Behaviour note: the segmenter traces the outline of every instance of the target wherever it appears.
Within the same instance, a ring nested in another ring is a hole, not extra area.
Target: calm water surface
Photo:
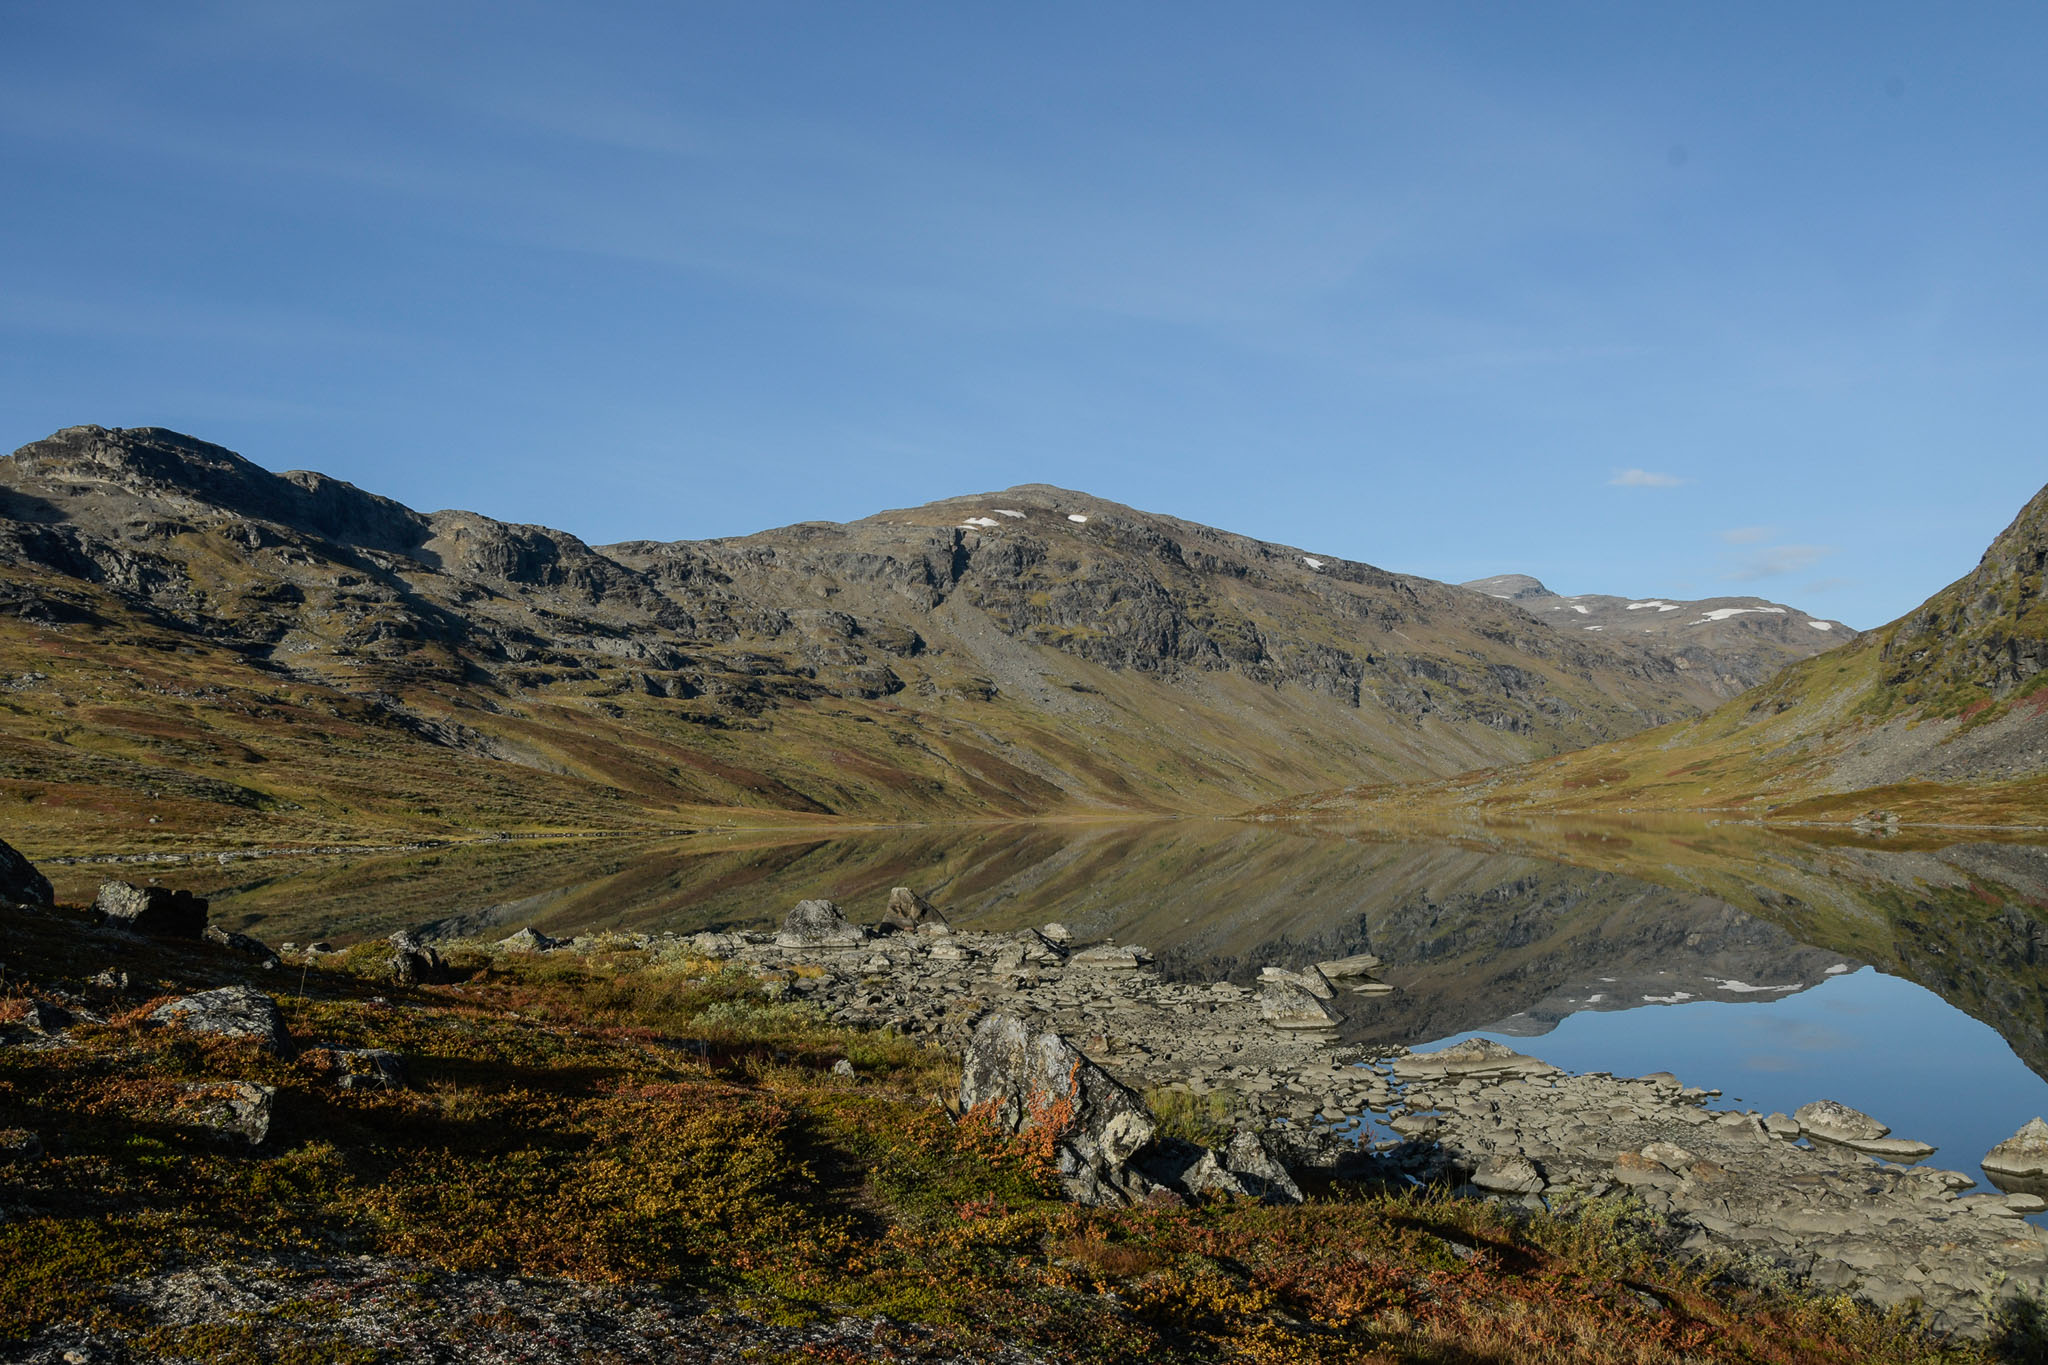
[[[1251,981],[1265,964],[1294,966],[1360,951],[1381,955],[1392,995],[1339,997],[1347,1040],[1432,1047],[1481,1033],[1573,1071],[1664,1072],[1725,1093],[1720,1105],[1788,1112],[1814,1098],[1838,1099],[1940,1149],[1933,1163],[1977,1174],[1976,1159],[2048,1104],[2048,847],[1984,842],[1910,848],[1882,842],[1805,843],[1738,827],[1485,831],[1418,839],[1219,822],[1167,821],[1136,825],[923,826],[842,834],[723,833],[652,845],[603,840],[499,843],[375,858],[276,860],[157,869],[158,879],[213,894],[215,919],[275,941],[348,940],[418,925],[495,938],[530,923],[549,932],[772,927],[797,899],[821,894],[872,920],[892,885],[916,886],[964,926],[999,930],[1061,920],[1082,937],[1147,945],[1171,975]],[[59,893],[86,896],[104,868],[58,869]]]

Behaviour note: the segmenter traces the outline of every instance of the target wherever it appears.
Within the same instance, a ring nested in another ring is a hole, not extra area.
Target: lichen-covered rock
[[[378,1048],[336,1049],[332,1053],[338,1073],[335,1082],[337,1088],[344,1090],[401,1089],[407,1084],[407,1070],[404,1059],[398,1053]]]
[[[1979,1163],[1987,1173],[2012,1177],[2048,1177],[2048,1122],[2037,1116],[2026,1123],[2011,1137],[1996,1145]]]
[[[1342,1016],[1305,988],[1291,980],[1267,977],[1259,981],[1259,1005],[1261,1018],[1276,1028],[1291,1031],[1317,1031],[1334,1029],[1344,1021]]]
[[[776,946],[787,949],[839,949],[857,947],[868,940],[867,930],[848,921],[835,903],[825,899],[806,899],[791,909],[776,937]]]
[[[984,1114],[1004,1132],[1051,1128],[1063,1182],[1078,1203],[1122,1204],[1142,1196],[1151,1183],[1127,1166],[1152,1141],[1157,1127],[1139,1097],[1090,1061],[1055,1031],[1035,1032],[1015,1014],[997,1013],[979,1023],[965,1051],[959,1103],[965,1112]]]
[[[1889,1127],[1860,1111],[1831,1100],[1820,1100],[1798,1107],[1793,1116],[1807,1135],[1845,1143],[1884,1138],[1890,1131]]]
[[[247,1082],[212,1081],[187,1084],[176,1106],[177,1118],[184,1123],[251,1146],[259,1146],[268,1138],[276,1092],[275,1087]]]
[[[109,925],[154,937],[199,939],[207,928],[209,902],[186,891],[153,886],[142,887],[113,879],[101,884],[94,905]]]
[[[247,986],[230,986],[179,998],[159,1007],[148,1016],[155,1022],[197,1033],[254,1042],[263,1049],[288,1057],[295,1051],[281,1012],[270,997]]]
[[[28,859],[4,841],[0,841],[0,905],[23,906],[36,909],[48,909],[53,903],[53,891],[48,879],[39,872]]]
[[[913,931],[927,924],[947,924],[943,914],[924,897],[910,887],[896,887],[891,890],[881,921],[882,926],[898,930]]]

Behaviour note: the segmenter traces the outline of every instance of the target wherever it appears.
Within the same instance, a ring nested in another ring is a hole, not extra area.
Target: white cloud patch
[[[1734,581],[1751,581],[1798,572],[1837,552],[1835,547],[1793,544],[1766,547],[1748,554],[1726,577]]]
[[[1760,526],[1755,527],[1731,528],[1718,533],[1725,543],[1741,545],[1760,543],[1770,538],[1775,532],[1775,528]]]
[[[1679,486],[1689,481],[1674,475],[1635,468],[1616,471],[1608,486],[1646,488],[1661,488]]]

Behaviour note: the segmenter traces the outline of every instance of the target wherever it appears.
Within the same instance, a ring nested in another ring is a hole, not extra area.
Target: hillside
[[[1286,803],[1279,810],[1324,815],[1460,810],[1475,813],[1713,810],[1784,820],[1860,820],[1877,829],[1901,822],[2048,825],[2048,611],[2042,597],[2044,564],[2048,564],[2048,488],[2042,489],[1992,543],[1975,569],[1900,619],[1825,654],[1803,660],[1702,717],[1507,771],[1476,773],[1402,792],[1363,787]]]
[[[566,533],[451,510],[427,515],[317,473],[273,474],[225,449],[160,429],[73,427],[0,460],[0,797],[14,807],[9,826],[47,853],[120,845],[398,837],[550,827],[671,828],[736,810],[790,820],[1224,811],[1350,780],[1412,780],[1567,750],[1701,710],[1713,691],[1670,656],[1548,626],[1515,607],[1446,585],[1251,539],[1043,486],[723,540],[592,547]]]

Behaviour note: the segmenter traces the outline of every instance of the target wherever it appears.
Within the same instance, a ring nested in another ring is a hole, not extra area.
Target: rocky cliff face
[[[454,511],[423,514],[317,473],[272,474],[220,447],[164,430],[77,427],[25,447],[0,464],[0,643],[15,666],[0,783],[127,792],[92,817],[121,829],[127,798],[201,803],[149,811],[174,832],[225,818],[203,808],[224,784],[243,812],[313,811],[347,786],[351,822],[433,829],[537,816],[542,801],[557,822],[720,805],[868,814],[1227,809],[1345,779],[1406,779],[1556,751],[1691,713],[1713,699],[1713,685],[1676,656],[1553,627],[1518,607],[1433,582],[1218,531],[1044,486],[724,540],[592,547],[562,532]],[[550,776],[507,783],[505,763]]]

